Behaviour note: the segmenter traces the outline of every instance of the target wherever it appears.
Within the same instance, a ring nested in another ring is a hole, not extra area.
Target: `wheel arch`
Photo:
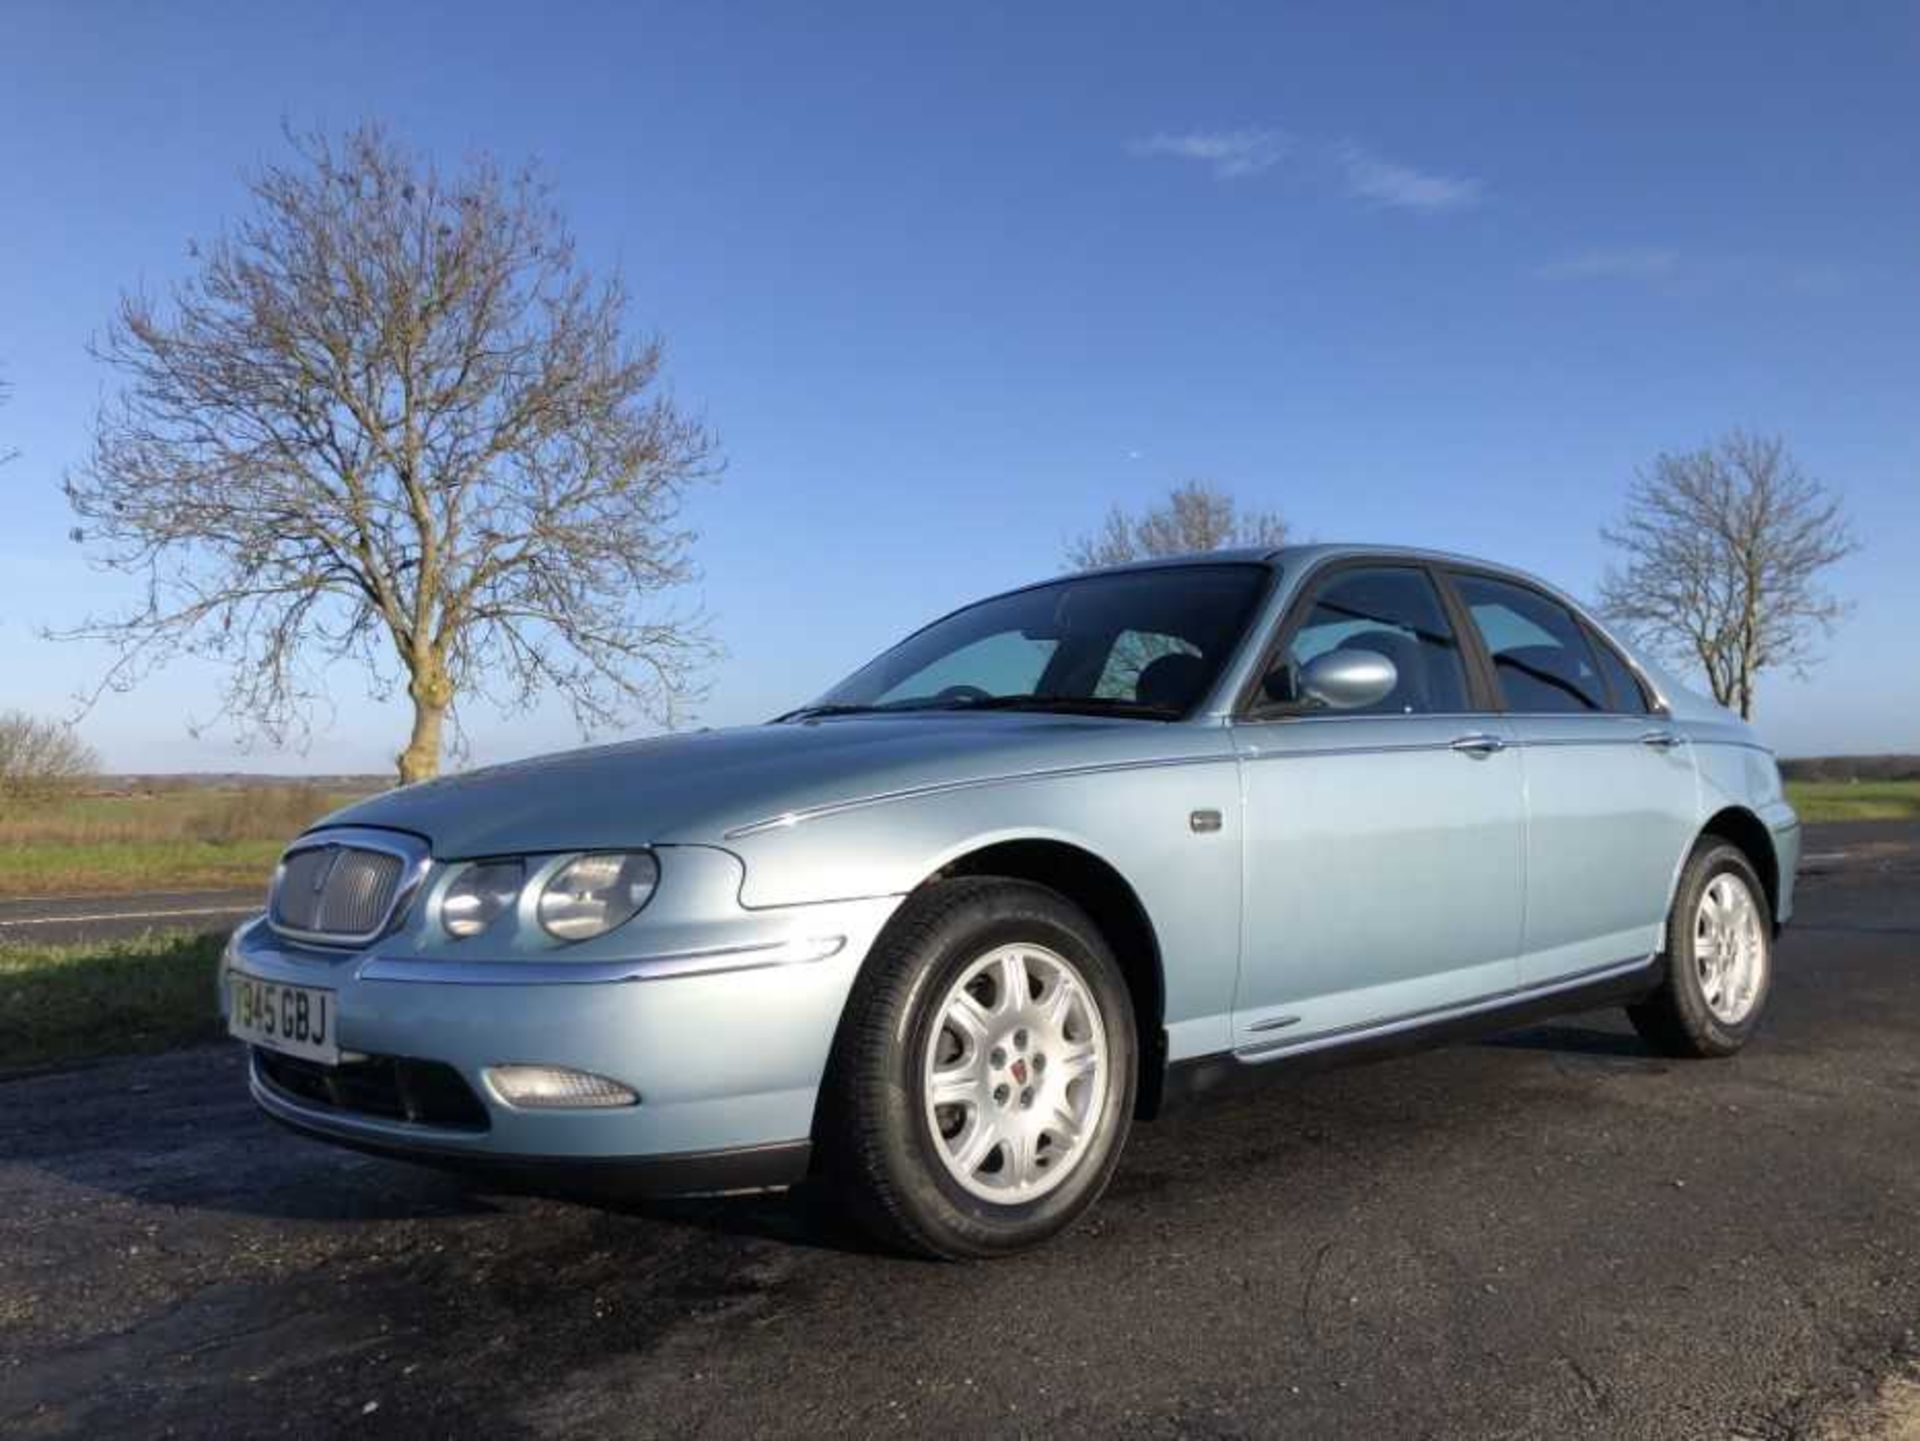
[[[1119,962],[1133,1002],[1141,1063],[1135,1107],[1136,1116],[1147,1118],[1159,1113],[1166,1058],[1164,973],[1157,932],[1136,891],[1115,866],[1092,851],[1067,841],[1045,838],[1002,840],[968,852],[946,863],[922,884],[963,876],[993,876],[1026,881],[1055,891],[1082,909],[1107,940]]]
[[[1134,1115],[1148,1119],[1160,1113],[1167,1057],[1164,972],[1158,934],[1137,892],[1113,863],[1076,842],[1040,834],[988,839],[941,860],[903,899],[901,908],[932,885],[963,877],[992,877],[1029,882],[1056,892],[1083,910],[1108,942],[1121,967],[1133,1004],[1140,1062]],[[873,950],[877,955],[886,936],[884,929]]]
[[[1760,877],[1774,928],[1778,928],[1781,877],[1778,857],[1770,830],[1757,814],[1743,806],[1732,805],[1723,808],[1711,816],[1701,828],[1700,838],[1712,836],[1733,845],[1743,853]]]

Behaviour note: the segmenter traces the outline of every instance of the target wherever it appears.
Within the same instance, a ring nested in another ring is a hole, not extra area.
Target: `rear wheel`
[[[1772,922],[1764,888],[1743,851],[1709,836],[1696,847],[1682,876],[1667,926],[1667,969],[1659,991],[1627,1009],[1636,1029],[1653,1047],[1667,1054],[1690,1057],[1726,1056],[1740,1049],[1757,1027],[1770,987],[1772,964]]]
[[[1045,1240],[1070,1224],[1098,1197],[1112,1174],[1129,1128],[1136,1081],[1134,1021],[1125,980],[1104,939],[1083,912],[1054,892],[1024,882],[978,878],[940,883],[913,897],[888,929],[850,1000],[834,1058],[822,1137],[833,1179],[857,1214],[880,1239],[903,1250],[955,1259],[1007,1255]]]

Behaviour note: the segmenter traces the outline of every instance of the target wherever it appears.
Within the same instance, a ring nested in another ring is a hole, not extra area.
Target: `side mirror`
[[[1341,711],[1361,709],[1377,704],[1391,694],[1398,684],[1397,668],[1389,658],[1373,651],[1357,649],[1329,651],[1315,657],[1301,668],[1299,686],[1303,700],[1332,710]]]

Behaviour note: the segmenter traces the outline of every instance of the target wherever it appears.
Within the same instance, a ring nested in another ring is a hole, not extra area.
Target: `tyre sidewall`
[[[1758,1027],[1770,993],[1773,977],[1773,932],[1771,911],[1764,886],[1750,862],[1740,850],[1722,842],[1697,849],[1683,876],[1668,923],[1668,982],[1675,1010],[1684,1027],[1706,1052],[1725,1055],[1740,1049]],[[1745,1016],[1737,1023],[1729,1023],[1716,1016],[1707,1003],[1699,976],[1694,947],[1694,925],[1703,892],[1715,879],[1724,874],[1735,874],[1747,888],[1760,916],[1764,964],[1757,993]]]
[[[911,955],[897,958],[910,971],[890,1019],[883,1089],[882,1161],[892,1185],[941,1252],[986,1255],[1021,1249],[1060,1231],[1096,1199],[1111,1177],[1129,1128],[1136,1084],[1135,1031],[1129,992],[1118,965],[1097,931],[1078,909],[1042,888],[1010,882],[951,912]],[[979,957],[1003,945],[1041,945],[1072,962],[1101,1012],[1108,1053],[1100,1126],[1068,1177],[1042,1196],[1015,1205],[998,1204],[971,1194],[952,1176],[939,1154],[922,1099],[922,1064],[945,997],[964,972]]]

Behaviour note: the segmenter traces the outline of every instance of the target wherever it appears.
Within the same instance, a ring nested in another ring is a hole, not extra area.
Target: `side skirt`
[[[1310,1074],[1335,1067],[1400,1056],[1454,1041],[1495,1034],[1556,1016],[1640,999],[1658,987],[1664,975],[1665,957],[1655,955],[1536,989],[1508,993],[1436,1012],[1420,1013],[1250,1051],[1221,1052],[1172,1063],[1166,1068],[1160,1117],[1174,1113],[1202,1099],[1243,1091],[1258,1083]]]

